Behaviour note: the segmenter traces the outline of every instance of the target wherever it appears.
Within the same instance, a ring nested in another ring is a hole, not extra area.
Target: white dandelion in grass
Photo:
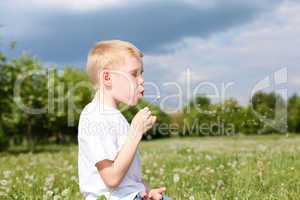
[[[70,195],[70,191],[67,187],[67,189],[64,189],[61,194],[63,197],[68,197],[69,193]]]
[[[4,178],[10,178],[10,176],[14,173],[12,171],[8,170],[4,171],[3,170],[3,174]]]
[[[179,182],[180,178],[181,177],[177,174],[174,174],[173,179],[174,184],[175,183]]]
[[[53,200],[60,200],[62,198],[58,195],[55,195],[53,198]]]
[[[8,181],[4,179],[2,180],[0,180],[0,186],[7,186],[8,185]]]
[[[190,200],[195,200],[195,197],[194,196],[190,196],[189,199]]]

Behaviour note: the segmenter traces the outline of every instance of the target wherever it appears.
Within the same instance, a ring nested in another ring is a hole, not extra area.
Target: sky
[[[174,0],[170,1],[146,0],[67,0],[63,1],[55,0],[0,0],[0,50],[12,57],[16,56],[25,51],[41,60],[46,66],[52,66],[62,69],[65,64],[84,69],[88,51],[98,41],[112,39],[117,39],[129,41],[136,45],[144,54],[144,62],[145,94],[147,99],[152,100],[152,94],[161,96],[160,102],[166,111],[172,112],[181,107],[194,95],[201,94],[208,94],[214,103],[231,97],[237,99],[242,106],[248,104],[250,96],[258,86],[264,85],[263,90],[268,91],[281,91],[286,89],[289,96],[295,93],[300,94],[300,0],[254,0],[250,1],[234,0]],[[17,48],[13,51],[9,47],[11,41],[17,41]]]

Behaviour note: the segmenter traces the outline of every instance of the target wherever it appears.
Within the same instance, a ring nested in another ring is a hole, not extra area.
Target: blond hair
[[[126,41],[116,40],[108,40],[106,41],[102,41],[97,43],[90,51],[88,55],[86,69],[89,77],[94,87],[97,88],[99,82],[98,77],[101,69],[108,68],[112,69],[119,65],[124,64],[126,55],[132,56],[136,58],[142,62],[143,53],[136,47],[131,43]]]

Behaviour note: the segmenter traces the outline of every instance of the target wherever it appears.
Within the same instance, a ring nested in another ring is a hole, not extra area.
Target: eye
[[[130,73],[132,74],[132,75],[136,77],[137,76],[137,72]]]
[[[139,71],[136,71],[132,72],[132,74],[135,78],[136,77],[140,75],[140,72]]]

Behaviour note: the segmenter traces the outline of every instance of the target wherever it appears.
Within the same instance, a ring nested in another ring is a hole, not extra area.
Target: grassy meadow
[[[192,200],[205,199],[217,200],[226,199],[230,200],[249,199],[279,200],[292,199],[296,200],[300,198],[300,136],[291,134],[287,135],[245,136],[219,137],[196,137],[163,139],[151,141],[143,141],[140,146],[142,157],[144,178],[149,182],[152,187],[167,186],[166,194],[174,199]],[[0,153],[0,199],[57,199],[83,199],[79,192],[77,172],[77,145],[60,146],[50,145],[37,148],[36,152],[29,153],[20,149],[13,148],[7,152]]]

